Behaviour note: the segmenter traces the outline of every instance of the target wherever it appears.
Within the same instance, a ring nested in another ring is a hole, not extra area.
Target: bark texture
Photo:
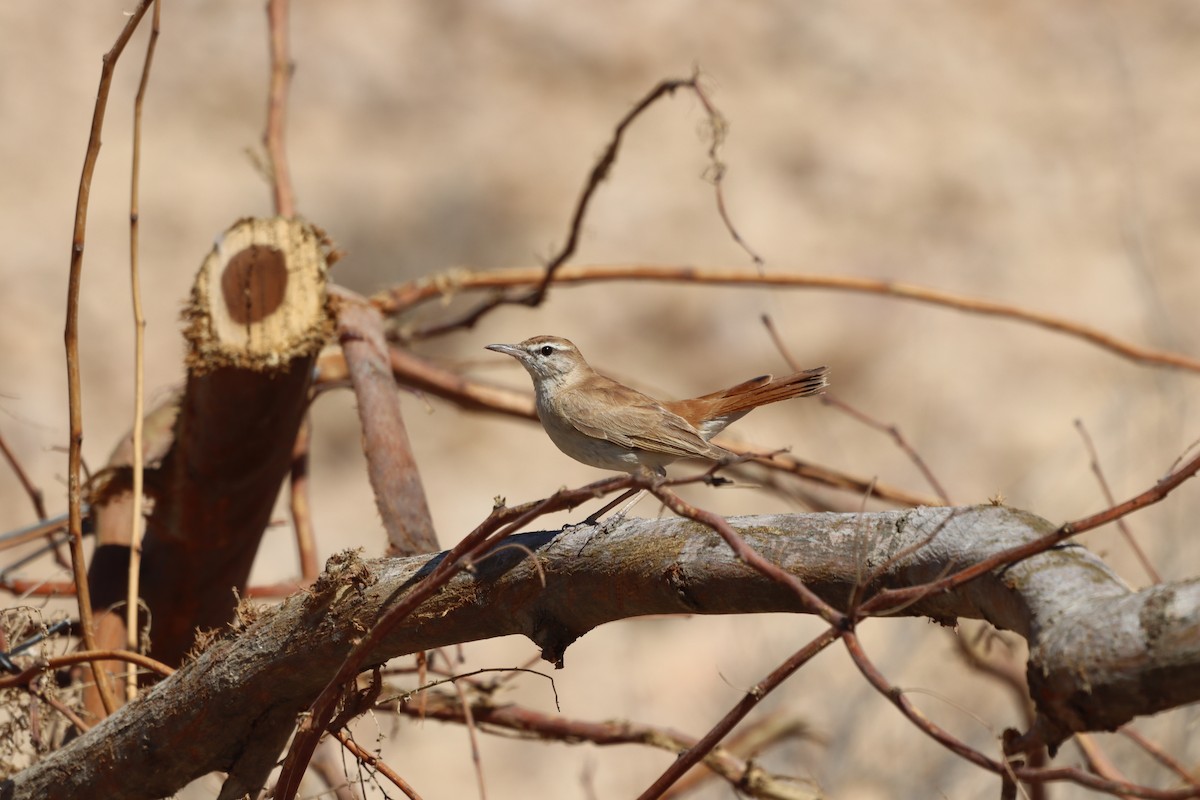
[[[265,732],[274,737],[280,722],[303,710],[323,687],[359,634],[442,556],[364,561],[345,553],[332,559],[312,591],[296,595],[213,644],[193,662],[68,746],[0,785],[0,798],[161,798],[208,771],[232,769]],[[424,649],[515,633],[528,635],[553,662],[570,643],[604,622],[646,614],[796,612],[800,603],[790,591],[739,562],[716,534],[691,520],[630,520],[610,532],[589,528],[522,534],[481,562],[474,574],[462,573],[412,615],[372,657],[372,663]],[[1200,580],[1132,592],[1101,560],[1080,545],[1065,545],[990,573],[959,589],[918,600],[901,611],[950,624],[960,617],[980,618],[1029,638],[1039,728],[1053,737],[1074,730],[1116,727],[1130,717],[1200,700]],[[846,514],[783,515],[734,518],[729,522],[758,551],[801,579],[828,601],[843,608],[863,576],[878,575],[866,590],[916,585],[1052,531],[1053,525],[1026,512],[993,506]]]
[[[140,576],[142,597],[149,609],[151,655],[169,664],[179,664],[193,643],[196,630],[224,627],[233,617],[237,590],[243,590],[278,491],[290,467],[292,448],[308,402],[308,391],[316,355],[333,331],[326,300],[327,246],[322,233],[306,223],[278,218],[241,220],[224,233],[204,261],[185,310],[188,376],[182,392],[149,416],[146,441],[147,491],[155,501],[146,525]],[[125,600],[129,543],[128,476],[131,453],[126,445],[113,454],[111,479],[94,496],[99,545],[89,571],[97,613]],[[100,617],[116,647],[124,643],[122,615],[111,614]]]

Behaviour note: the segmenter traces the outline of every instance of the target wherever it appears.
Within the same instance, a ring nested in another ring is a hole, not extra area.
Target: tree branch
[[[439,563],[441,555],[364,562],[344,554],[335,573],[326,572],[313,589],[264,612],[242,632],[218,642],[155,689],[69,745],[0,785],[0,798],[159,797],[212,770],[229,770],[251,743],[258,723],[306,708],[336,672],[357,638]],[[553,653],[602,623],[645,614],[798,612],[802,605],[793,591],[740,562],[716,533],[690,520],[634,520],[599,535],[595,528],[521,534],[477,563],[473,573],[460,573],[391,632],[366,659],[365,668],[406,653],[519,632]],[[1065,545],[938,595],[917,600],[896,613],[925,616],[948,625],[960,617],[981,618],[1030,639],[1030,675],[1046,676],[1067,704],[1039,708],[1039,726],[1053,731],[1116,727],[1131,717],[1200,700],[1200,580],[1130,591],[1097,556],[1078,545]],[[1040,536],[1055,526],[1024,511],[987,506],[844,514],[780,515],[729,519],[730,525],[753,547],[836,607],[846,608],[863,575],[877,570],[866,595],[880,587],[926,583],[947,570]]]
[[[992,316],[1033,325],[1080,339],[1133,362],[1200,373],[1200,359],[1181,354],[1147,348],[1120,339],[1098,329],[1063,318],[981,298],[958,295],[937,289],[892,281],[859,277],[792,273],[763,273],[749,270],[672,265],[620,264],[565,266],[553,273],[554,285],[624,281],[643,281],[705,284],[709,285],[830,290],[894,297],[985,316]],[[506,291],[537,285],[545,276],[545,270],[533,268],[515,268],[474,272],[460,271],[433,276],[397,286],[374,296],[372,300],[387,316],[402,313],[419,304],[467,290]],[[408,333],[414,338],[421,338],[423,331],[413,330]]]

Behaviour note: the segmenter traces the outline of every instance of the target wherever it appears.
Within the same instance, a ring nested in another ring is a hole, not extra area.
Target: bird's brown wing
[[[719,459],[727,455],[723,450],[709,443],[682,417],[664,408],[659,402],[648,396],[612,381],[591,381],[586,389],[560,391],[554,400],[560,412],[578,430],[588,436],[608,441],[623,447],[679,457],[702,457]]]

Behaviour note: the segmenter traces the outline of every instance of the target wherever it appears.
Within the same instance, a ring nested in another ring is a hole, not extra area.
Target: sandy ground
[[[728,122],[726,201],[737,227],[773,271],[857,275],[921,284],[1060,315],[1143,345],[1196,354],[1200,192],[1200,10],[1191,2],[1007,3],[626,2],[574,4],[513,0],[505,3],[295,3],[293,29],[296,71],[288,141],[300,209],[348,251],[334,277],[362,293],[450,268],[537,265],[562,241],[578,190],[619,117],[658,80],[700,68]],[[769,312],[801,362],[829,364],[838,396],[902,430],[959,503],[997,497],[1057,521],[1105,506],[1074,422],[1085,422],[1118,498],[1148,488],[1199,435],[1197,376],[1141,366],[1056,333],[903,301],[842,294],[611,284],[555,291],[543,309],[505,308],[471,329],[421,346],[421,352],[512,387],[527,388],[525,373],[481,346],[547,332],[572,337],[596,366],[649,391],[680,398],[784,367],[758,320]],[[57,513],[65,508],[67,406],[62,331],[72,212],[101,62],[130,4],[71,0],[47,14],[9,3],[0,10],[0,281],[0,428]],[[146,110],[142,192],[143,289],[148,303],[147,381],[152,393],[181,379],[178,310],[213,237],[239,217],[270,213],[270,193],[255,166],[265,111],[266,34],[261,2],[169,3]],[[555,677],[564,715],[586,719],[628,718],[700,735],[753,683],[819,630],[810,619],[767,618],[656,619],[609,625],[578,641]],[[837,799],[995,796],[996,782],[912,730],[833,648],[763,705],[802,717],[824,741],[791,743],[762,758],[767,768],[814,779]],[[679,95],[639,121],[588,218],[576,263],[662,263],[754,268],[719,222],[705,172],[704,114],[693,98]],[[139,34],[117,72],[92,197],[81,311],[86,459],[98,466],[130,424],[133,378],[127,228],[131,104],[145,38]],[[522,501],[600,477],[558,453],[535,426],[462,413],[438,400],[403,401],[441,541],[451,545],[486,513],[495,494]],[[1019,714],[1000,687],[963,669],[947,631],[919,621],[879,621],[863,628],[865,643],[886,673],[933,719],[989,753]],[[637,748],[538,746],[485,737],[480,746],[490,797],[633,797],[669,763],[670,755]],[[351,397],[325,396],[315,407],[314,508],[322,558],[347,546],[379,553],[384,541],[366,480]],[[924,492],[928,486],[890,439],[811,401],[759,410],[735,429],[751,441],[792,448],[801,457]],[[464,730],[367,720],[357,730],[429,799],[475,796]],[[1166,580],[1195,575],[1200,540],[1188,533],[1199,503],[1192,485],[1130,523]],[[1200,757],[1194,709],[1137,724],[1188,763]],[[796,509],[748,490],[691,492],[690,497],[726,514]],[[509,639],[467,646],[465,667],[518,665],[536,652],[527,640]],[[255,580],[288,578],[295,570],[286,529],[270,532]],[[1137,586],[1148,582],[1117,533],[1106,529],[1085,538]],[[32,512],[14,478],[0,470],[0,529],[28,524]],[[1098,738],[1131,779],[1170,781],[1119,738]],[[511,698],[552,712],[545,682],[521,679]],[[209,797],[216,783],[202,780],[187,796]],[[716,784],[697,797],[733,797]],[[1080,761],[1069,745],[1058,762]],[[1084,796],[1063,786],[1054,798]]]

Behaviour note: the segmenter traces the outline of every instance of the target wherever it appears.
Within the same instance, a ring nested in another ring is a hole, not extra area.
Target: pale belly
[[[591,466],[607,470],[638,473],[646,469],[653,473],[662,474],[664,465],[675,460],[672,456],[627,448],[608,441],[587,436],[568,423],[548,414],[540,415],[546,433],[559,449],[576,460]]]

